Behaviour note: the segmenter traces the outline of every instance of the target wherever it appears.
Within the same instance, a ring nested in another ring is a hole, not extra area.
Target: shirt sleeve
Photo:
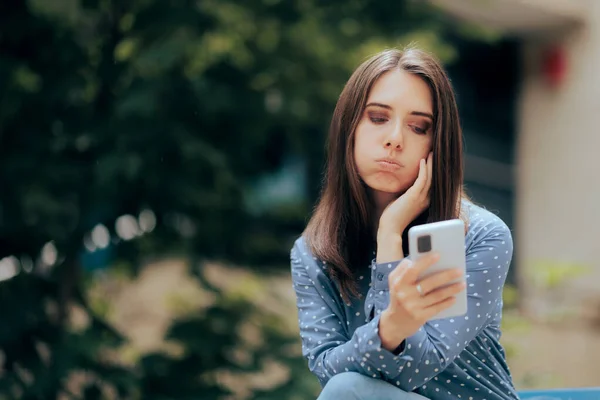
[[[301,248],[297,243],[291,251],[291,264],[293,285],[296,295],[303,356],[307,357],[309,368],[318,378],[323,387],[330,378],[339,373],[350,371],[381,379],[399,367],[400,358],[382,348],[378,333],[379,316],[358,328],[350,335],[348,331],[346,321],[356,316],[345,316],[346,312],[333,283],[323,271],[323,267],[308,253]]]
[[[398,375],[390,377],[398,387],[406,391],[413,391],[435,377],[453,362],[473,339],[485,328],[494,311],[502,308],[502,291],[512,256],[513,246],[512,237],[509,230],[501,220],[492,227],[486,226],[482,227],[481,239],[473,242],[466,254],[467,264],[467,302],[468,310],[466,316],[429,321],[414,335],[406,339],[404,349],[399,355],[404,362]]]

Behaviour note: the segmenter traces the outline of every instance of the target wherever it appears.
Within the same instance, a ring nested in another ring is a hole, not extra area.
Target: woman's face
[[[355,133],[354,158],[360,177],[373,192],[376,198],[384,198],[390,200],[405,192],[414,182],[418,174],[420,160],[427,157],[432,148],[433,109],[431,92],[427,83],[418,76],[402,70],[393,70],[384,74],[376,81],[369,94],[366,106]]]

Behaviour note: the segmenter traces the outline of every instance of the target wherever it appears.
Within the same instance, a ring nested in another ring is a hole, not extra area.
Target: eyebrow
[[[380,103],[372,102],[367,104],[365,108],[372,106],[383,108],[390,110],[392,110],[392,107],[386,104]],[[432,114],[430,113],[419,111],[413,111],[409,114],[417,116],[421,116],[429,118],[432,120],[434,119]]]

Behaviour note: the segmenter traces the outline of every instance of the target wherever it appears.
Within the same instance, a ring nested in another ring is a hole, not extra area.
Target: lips
[[[391,158],[384,158],[376,160],[376,162],[382,169],[390,171],[393,171],[401,168],[402,166],[399,162]]]

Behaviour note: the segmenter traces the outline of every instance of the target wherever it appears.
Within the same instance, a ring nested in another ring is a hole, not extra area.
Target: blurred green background
[[[1,1],[0,7],[0,399],[311,399],[319,389],[301,356],[293,297],[288,276],[290,246],[303,229],[318,194],[324,160],[324,139],[337,97],[353,69],[368,56],[387,47],[401,47],[413,43],[438,55],[447,66],[458,93],[469,153],[511,163],[519,58],[515,42],[483,28],[451,19],[439,10],[419,1],[316,0],[55,0]],[[510,188],[486,186],[474,177],[466,186],[475,199],[492,208],[512,227],[513,214]],[[506,308],[516,304],[515,279],[511,275]],[[507,329],[521,329],[528,323],[508,315]],[[499,68],[494,82],[485,81],[485,70]]]

